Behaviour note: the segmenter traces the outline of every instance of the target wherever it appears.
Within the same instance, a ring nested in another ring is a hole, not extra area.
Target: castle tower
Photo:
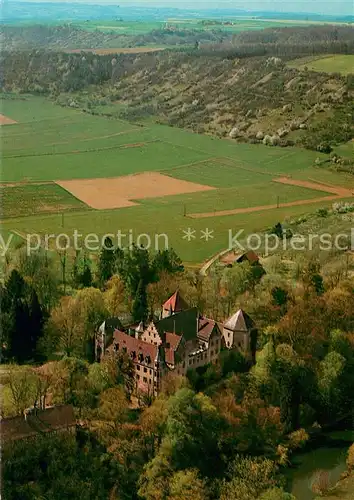
[[[162,305],[162,319],[173,315],[184,310],[189,309],[188,305],[181,296],[179,290],[175,290],[177,291]]]

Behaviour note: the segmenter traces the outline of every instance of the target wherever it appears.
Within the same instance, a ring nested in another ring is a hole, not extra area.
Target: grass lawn
[[[303,70],[306,66],[309,70],[314,71],[330,73],[340,73],[344,75],[354,73],[354,55],[327,55],[322,57],[307,58],[303,58],[292,61],[289,65],[291,67]]]
[[[164,173],[178,179],[201,183],[219,188],[224,188],[232,186],[244,186],[264,182],[272,178],[272,174],[264,174],[257,172],[243,169],[244,163],[239,162],[240,169],[236,162],[233,164],[221,163],[222,159],[218,162],[210,160],[192,165],[188,166],[181,166],[167,170]]]
[[[38,96],[26,100],[6,100],[3,113],[20,123],[2,127],[3,143],[2,182],[36,181],[40,184],[20,184],[3,188],[4,208],[2,227],[5,235],[14,233],[72,234],[75,229],[84,235],[95,231],[102,235],[120,230],[124,233],[132,232],[134,242],[139,234],[146,233],[150,236],[163,233],[167,235],[169,245],[175,249],[186,263],[198,264],[229,245],[229,230],[236,232],[242,228],[247,233],[259,231],[289,217],[315,211],[319,207],[332,205],[323,203],[275,209],[259,213],[241,214],[205,219],[186,218],[184,213],[201,212],[275,204],[279,195],[279,203],[326,196],[318,191],[273,183],[272,178],[285,174],[302,180],[310,177],[330,183],[347,186],[346,176],[312,167],[319,153],[293,148],[273,148],[262,145],[238,144],[232,141],[193,133],[185,130],[155,124],[150,120],[139,125],[87,114],[68,108],[58,107]],[[146,171],[159,171],[170,176],[215,187],[214,191],[144,200],[136,206],[112,210],[88,210],[85,205],[58,186],[43,181],[121,176]],[[192,241],[186,241],[183,231],[189,228],[195,231]],[[208,241],[201,239],[206,228],[213,230],[213,237]]]
[[[175,210],[181,213],[186,209],[186,213],[199,213],[250,207],[276,204],[278,200],[281,203],[304,199],[305,200],[326,196],[326,193],[289,185],[283,185],[269,181],[263,183],[226,188],[192,194],[172,196],[168,198],[159,198],[140,200],[144,205],[164,208],[171,211]]]
[[[155,235],[166,234],[169,246],[175,249],[185,263],[194,263],[199,264],[219,251],[229,247],[229,230],[233,236],[240,230],[244,230],[243,236],[257,231],[261,231],[288,217],[295,217],[314,211],[318,208],[331,207],[331,202],[275,209],[259,213],[242,214],[205,219],[193,219],[183,216],[183,206],[155,205],[142,205],[114,210],[71,212],[66,213],[64,219],[64,227],[62,227],[62,216],[58,214],[35,216],[4,220],[1,227],[6,231],[17,231],[25,233],[54,234],[59,234],[64,232],[70,236],[74,234],[75,229],[84,236],[93,232],[97,233],[100,237],[109,233],[116,235],[119,230],[124,234],[131,234],[135,243],[139,234],[148,234],[152,241],[152,248],[164,249],[165,238],[159,238],[157,247],[154,243]],[[207,228],[213,231],[213,237],[207,241],[202,239],[203,233]],[[195,231],[194,236],[190,241],[186,240],[184,231],[189,228]],[[128,246],[128,236],[122,239],[122,246]],[[146,238],[139,243],[146,244]],[[113,241],[117,242],[117,238],[113,237]]]
[[[23,180],[40,181],[88,178],[121,176],[144,171],[156,171],[182,164],[187,164],[207,159],[208,155],[179,146],[167,145],[161,142],[152,142],[139,147],[120,149],[110,149],[102,151],[71,153],[58,155],[4,158],[2,176],[3,181],[19,181]]]
[[[354,156],[354,138],[353,140],[339,146],[335,147],[335,153],[339,154],[342,157],[351,159],[353,162]]]
[[[235,16],[230,16],[229,20],[232,21],[233,25],[211,24],[202,24],[200,19],[177,19],[171,18],[166,21],[134,21],[102,20],[93,20],[75,23],[76,26],[91,31],[96,30],[136,36],[148,33],[153,30],[159,29],[163,29],[166,24],[177,27],[181,29],[211,31],[209,30],[221,29],[224,31],[235,32],[235,33],[247,30],[257,30],[281,26],[303,26],[313,24],[309,21],[295,20],[267,19],[248,19],[243,16],[240,19]]]
[[[2,214],[3,218],[27,216],[44,213],[59,212],[71,210],[84,210],[88,207],[82,202],[73,196],[64,189],[56,184],[32,184],[20,185],[8,187],[4,186],[0,187],[0,194]]]

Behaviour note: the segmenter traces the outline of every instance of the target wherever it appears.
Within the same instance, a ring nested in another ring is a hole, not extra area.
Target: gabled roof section
[[[113,337],[113,342],[107,350],[111,353],[115,352],[116,349],[118,353],[119,352],[125,352],[131,357],[134,362],[139,362],[139,356],[141,355],[144,362],[146,358],[149,358],[149,362],[148,365],[152,366],[157,358],[158,354],[158,346],[154,344],[148,343],[129,335],[124,332],[117,330],[115,330]]]
[[[210,338],[216,327],[219,331],[219,327],[217,323],[213,320],[207,318],[201,317],[198,322],[198,336],[201,340],[208,341],[209,341]]]
[[[197,335],[197,330],[198,312],[197,308],[191,308],[167,317],[162,319],[156,323],[156,327],[161,337],[165,339],[165,332],[170,332],[176,334],[174,335],[183,336],[187,340],[195,339]]]
[[[166,332],[165,337],[165,341],[167,345],[174,350],[178,349],[180,343],[182,338],[181,336],[170,332]]]
[[[245,331],[245,332],[252,328],[253,328],[254,324],[253,320],[241,309],[240,309],[224,323],[224,328],[225,328],[231,331]]]
[[[182,297],[178,289],[176,292],[163,304],[162,308],[166,311],[170,311],[174,313],[180,312],[184,310],[189,309],[188,305]]]
[[[259,257],[258,256],[253,250],[250,250],[236,257],[235,262],[243,262],[241,261],[247,260],[251,263],[249,264],[254,264],[258,262],[259,261]]]

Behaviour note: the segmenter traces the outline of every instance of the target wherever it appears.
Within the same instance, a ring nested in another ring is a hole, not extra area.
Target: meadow
[[[137,21],[115,20],[91,20],[74,23],[77,27],[91,31],[98,30],[134,36],[147,34],[153,30],[162,29],[167,26],[173,26],[177,28],[189,30],[222,30],[236,33],[248,30],[258,30],[283,26],[304,26],[312,24],[317,24],[316,21],[293,20],[283,19],[271,19],[253,18],[231,16],[226,20],[231,24],[226,24],[213,20],[170,18],[166,20],[160,20],[154,21],[150,20],[146,21],[141,20]]]
[[[59,107],[41,97],[27,97],[23,100],[11,99],[4,100],[2,113],[18,122],[2,127],[3,146],[2,179],[3,206],[2,227],[5,236],[31,233],[48,234],[64,232],[70,236],[75,230],[84,235],[96,231],[99,235],[114,233],[132,234],[134,242],[139,234],[167,234],[169,245],[176,249],[186,263],[199,264],[217,252],[228,247],[229,234],[244,228],[245,234],[262,230],[286,218],[298,216],[332,204],[324,202],[309,204],[310,200],[326,196],[325,187],[323,192],[302,187],[275,183],[273,179],[283,176],[354,188],[354,180],[314,165],[319,153],[293,148],[273,148],[261,145],[238,144],[233,141],[189,132],[185,130],[155,124],[150,121],[138,124],[91,115],[68,108]],[[214,188],[208,191],[134,200],[137,204],[126,208],[94,210],[55,183],[56,180],[87,179],[117,177],[154,171],[177,180],[193,182]],[[263,212],[213,217],[206,220],[189,218],[188,214],[218,211],[302,201],[302,205],[267,210]],[[203,236],[206,228],[214,232],[207,242]],[[189,242],[184,232],[189,228],[194,232]]]
[[[290,67],[303,70],[306,67],[311,71],[323,72],[328,73],[339,73],[345,75],[354,74],[354,55],[342,55],[338,54],[336,55],[332,55],[317,57],[311,57],[301,58],[290,63],[289,64]]]
[[[63,211],[82,210],[87,208],[85,204],[73,196],[64,189],[54,183],[37,184],[14,185],[9,187],[3,186],[0,187],[1,210],[3,218],[27,216],[53,212],[62,213]]]

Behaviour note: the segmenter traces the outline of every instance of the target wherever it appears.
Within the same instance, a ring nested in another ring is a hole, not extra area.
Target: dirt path
[[[221,251],[215,255],[210,259],[204,263],[199,272],[199,273],[201,276],[205,276],[210,267],[221,257],[226,254],[230,252],[230,249],[226,249]]]
[[[188,217],[193,218],[204,218],[251,213],[262,211],[295,206],[299,206],[337,200],[341,198],[348,198],[354,195],[354,191],[342,187],[322,185],[319,183],[298,180],[285,177],[273,179],[274,182],[302,187],[323,192],[332,193],[332,195],[323,197],[300,200],[284,203],[234,209],[211,212],[188,214]]]
[[[303,181],[301,180],[291,179],[287,177],[281,177],[279,178],[273,179],[273,182],[277,182],[283,184],[292,185],[309,189],[313,190],[324,191],[328,193],[332,193],[338,196],[343,197],[349,197],[353,195],[354,191],[341,186],[337,186],[333,185],[331,186],[327,184],[322,184],[319,182]]]

